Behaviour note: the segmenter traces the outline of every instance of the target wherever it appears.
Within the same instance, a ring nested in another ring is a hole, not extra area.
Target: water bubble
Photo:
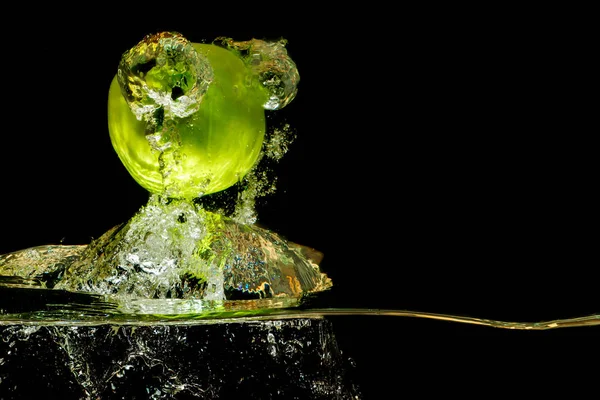
[[[29,339],[30,335],[36,332],[40,327],[38,326],[26,326],[16,331],[16,336],[18,340],[24,341]]]
[[[272,357],[276,357],[277,355],[277,349],[275,345],[271,345],[270,347],[269,345],[269,353]]]
[[[298,350],[294,345],[294,344],[288,342],[286,345],[284,352],[285,352],[288,357],[290,357],[295,354],[296,354]]]

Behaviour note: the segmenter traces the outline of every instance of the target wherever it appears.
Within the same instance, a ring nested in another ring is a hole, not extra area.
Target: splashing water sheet
[[[333,280],[319,267],[323,255],[316,249],[292,242],[273,231],[256,224],[255,200],[276,190],[272,165],[280,160],[296,137],[291,125],[267,126],[265,115],[293,104],[301,75],[286,50],[287,41],[237,40],[221,36],[209,44],[193,43],[177,32],[163,32],[147,36],[124,54],[109,89],[108,124],[112,145],[129,174],[149,193],[149,199],[132,218],[89,243],[78,245],[42,245],[0,255],[0,398],[30,398],[42,393],[48,398],[81,399],[139,398],[158,399],[218,398],[345,399],[363,398],[355,363],[339,348],[333,321],[342,316],[373,318],[410,318],[503,330],[537,331],[600,326],[600,314],[544,321],[504,321],[421,311],[335,307],[319,301],[323,293],[336,289]]]

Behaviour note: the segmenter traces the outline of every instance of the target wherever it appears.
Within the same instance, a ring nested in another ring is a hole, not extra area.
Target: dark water
[[[192,399],[243,398],[266,399],[360,399],[399,398],[415,390],[424,395],[457,395],[461,393],[550,393],[584,390],[585,385],[569,387],[573,371],[582,380],[594,371],[585,361],[596,356],[600,317],[592,315],[582,318],[530,322],[489,320],[465,316],[403,310],[322,307],[327,299],[322,297],[307,298],[297,307],[246,309],[240,304],[228,304],[229,310],[173,313],[177,309],[172,302],[156,300],[152,308],[140,308],[137,313],[124,313],[114,304],[101,296],[30,287],[5,282],[0,288],[0,391],[2,399],[22,399],[34,397],[71,399]]]

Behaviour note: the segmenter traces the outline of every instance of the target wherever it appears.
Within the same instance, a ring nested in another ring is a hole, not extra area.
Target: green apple
[[[161,151],[157,151],[148,140],[149,129],[146,121],[137,119],[123,95],[116,74],[110,86],[108,104],[108,122],[111,141],[118,156],[128,171],[137,182],[151,193],[166,194],[170,197],[191,199],[226,189],[242,179],[252,168],[257,161],[262,147],[266,127],[264,105],[269,95],[252,77],[252,72],[236,53],[225,48],[210,44],[192,43],[194,49],[208,60],[213,71],[213,78],[197,110],[188,116],[173,118],[171,122],[178,139],[173,141],[176,162],[170,159],[161,159]],[[148,80],[153,76],[151,69],[147,74]]]

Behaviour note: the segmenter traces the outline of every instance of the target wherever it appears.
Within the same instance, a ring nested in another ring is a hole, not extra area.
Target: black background
[[[597,285],[597,208],[596,109],[589,98],[597,93],[584,44],[586,36],[570,15],[547,14],[545,10],[517,10],[344,8],[331,11],[318,8],[256,4],[254,9],[174,3],[159,9],[138,4],[135,11],[119,7],[47,8],[35,19],[29,11],[4,16],[19,21],[15,29],[4,28],[2,66],[3,120],[0,163],[1,253],[50,243],[84,244],[132,216],[149,196],[128,174],[110,145],[106,117],[107,92],[122,53],[150,33],[174,29],[195,43],[224,35],[239,40],[284,38],[301,75],[297,98],[285,109],[270,114],[272,127],[288,121],[298,137],[276,168],[277,192],[263,199],[257,209],[260,223],[296,242],[316,248],[326,254],[321,267],[335,282],[326,300],[333,306],[403,309],[515,321],[541,321],[600,313]],[[400,396],[412,384],[427,392],[451,384],[449,392],[460,393],[471,384],[505,392],[590,385],[583,362],[597,355],[598,328],[581,328],[544,332],[507,331],[452,323],[376,317],[333,317],[341,347],[355,362],[367,399],[394,389]]]

